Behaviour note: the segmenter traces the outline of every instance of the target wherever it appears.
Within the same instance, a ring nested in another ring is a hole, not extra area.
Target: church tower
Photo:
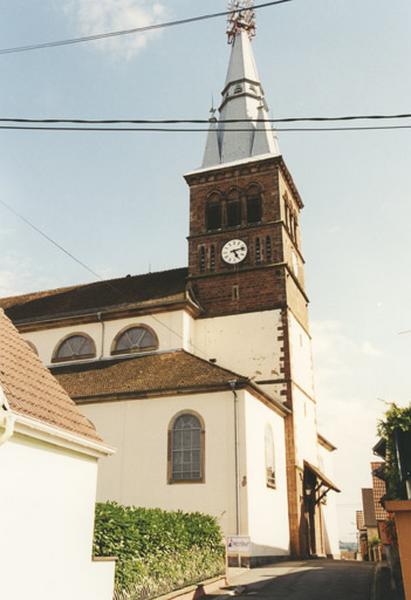
[[[304,280],[304,259],[301,248],[300,215],[303,204],[292,177],[280,153],[276,134],[268,121],[268,107],[252,51],[252,39],[255,34],[255,17],[251,2],[233,2],[235,10],[229,20],[228,34],[231,54],[218,117],[213,107],[202,167],[184,176],[190,188],[189,284],[192,295],[203,309],[200,321],[204,319],[204,334],[197,341],[208,348],[217,362],[246,375],[265,391],[282,400],[291,413],[286,420],[286,450],[291,551],[294,556],[322,555],[324,551],[320,502],[311,500],[323,483],[313,465],[318,465],[318,438],[312,367],[312,357],[308,318],[308,302]]]

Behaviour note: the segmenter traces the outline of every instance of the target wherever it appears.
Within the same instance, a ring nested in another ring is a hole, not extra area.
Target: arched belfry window
[[[78,360],[90,358],[94,358],[96,355],[96,350],[94,342],[88,335],[80,333],[78,334],[73,334],[67,337],[60,342],[54,352],[52,362],[60,362]]]
[[[266,479],[266,483],[267,487],[274,488],[276,487],[275,459],[275,452],[273,431],[271,425],[267,424],[265,430],[265,435],[264,439],[265,443],[265,457]]]
[[[248,187],[247,192],[247,221],[249,224],[258,223],[262,220],[262,209],[261,190],[259,186],[255,184],[253,184]]]
[[[139,325],[130,327],[120,332],[114,340],[111,354],[125,354],[143,352],[147,352],[151,350],[157,350],[159,345],[157,336],[152,329],[145,325]]]
[[[241,225],[242,221],[242,210],[240,194],[237,189],[232,189],[229,193],[227,197],[226,206],[226,223],[227,227],[233,227]]]
[[[184,412],[175,416],[170,425],[168,435],[168,479],[169,483],[204,483],[205,459],[205,437],[204,424],[202,418],[197,414],[190,412]]]
[[[208,199],[206,205],[206,227],[208,231],[213,231],[221,229],[222,225],[222,205],[221,198],[220,194],[214,192]]]

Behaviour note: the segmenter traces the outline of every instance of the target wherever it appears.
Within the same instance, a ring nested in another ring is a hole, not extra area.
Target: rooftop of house
[[[86,403],[144,398],[185,393],[207,393],[232,389],[233,382],[236,382],[236,388],[248,387],[250,391],[261,397],[278,412],[285,416],[289,411],[281,402],[268,396],[247,378],[182,350],[178,350],[170,352],[157,353],[105,360],[52,367],[52,373],[72,398],[79,403]]]
[[[101,441],[93,425],[81,412],[62,387],[44,366],[34,352],[19,334],[2,309],[0,309],[0,385],[5,394],[11,410],[18,414],[96,441]]]
[[[246,383],[247,379],[233,372],[202,359],[182,350],[168,352],[139,355],[131,357],[72,364],[63,366],[57,366],[52,369],[53,374],[71,397],[76,400],[129,397],[146,397],[159,394],[189,390],[229,388],[229,382],[236,381]]]
[[[56,289],[0,299],[0,305],[5,311],[8,317],[12,319],[14,323],[20,323],[53,319],[60,317],[80,315],[86,312],[104,312],[114,307],[118,310],[157,304],[165,304],[186,301],[186,280],[188,273],[187,267],[165,271],[133,276],[128,276],[116,279]]]
[[[384,463],[380,462],[371,462],[372,477],[373,487],[374,505],[375,513],[377,521],[387,519],[388,515],[381,503],[382,498],[387,494],[386,484],[378,475],[384,467]]]

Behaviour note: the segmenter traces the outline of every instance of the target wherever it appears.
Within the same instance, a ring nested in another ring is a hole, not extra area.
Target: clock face
[[[221,254],[224,261],[229,264],[237,264],[243,261],[247,257],[248,249],[246,243],[241,240],[237,239],[233,239],[228,242],[223,246]]]

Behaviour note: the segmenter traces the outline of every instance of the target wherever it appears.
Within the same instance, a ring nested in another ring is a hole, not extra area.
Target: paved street
[[[263,568],[249,570],[235,569],[230,569],[230,587],[237,586],[236,597],[246,599],[252,596],[259,600],[369,600],[373,575],[373,565],[368,563],[344,561],[319,561],[295,562],[285,563]]]

